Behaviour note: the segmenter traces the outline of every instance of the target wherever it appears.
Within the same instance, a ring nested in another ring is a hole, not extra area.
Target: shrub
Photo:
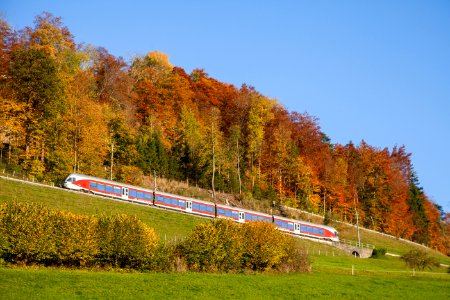
[[[158,238],[153,229],[148,227],[135,217],[124,215],[93,217],[76,215],[68,212],[52,210],[36,204],[11,203],[0,205],[0,258],[10,263],[25,264],[40,264],[48,266],[91,266],[96,263],[105,266],[127,268],[146,269],[150,268],[153,252],[158,243]]]
[[[171,243],[160,243],[154,250],[148,269],[153,271],[160,272],[183,272],[187,270],[187,265],[184,257],[179,253],[177,244]]]
[[[281,272],[287,273],[292,272],[311,272],[311,263],[305,249],[299,247],[297,243],[296,243],[292,237],[293,244],[288,249],[287,256],[283,259],[281,263],[276,266],[276,269]]]
[[[289,255],[293,251],[294,243],[291,237],[277,230],[273,224],[265,222],[251,222],[243,225],[243,242],[245,246],[245,250],[242,257],[243,267],[255,271],[267,271],[275,268],[287,259]]]
[[[272,270],[287,272],[294,271],[309,271],[309,263],[306,253],[297,248],[294,238],[277,231],[273,224],[264,222],[254,222],[238,225],[229,220],[218,219],[211,222],[198,225],[189,237],[178,246],[180,257],[184,258],[188,269],[192,271],[235,272],[241,272],[246,270],[262,272]]]
[[[372,256],[370,257],[374,258],[378,258],[382,256],[386,256],[385,255],[387,251],[387,249],[385,248],[375,248],[374,250],[373,248]]]
[[[439,265],[435,258],[429,256],[426,252],[419,250],[413,249],[401,257],[402,260],[404,260],[408,267],[409,267],[414,270],[417,269],[421,271],[422,271],[426,268],[430,268],[434,266],[438,266]]]
[[[62,265],[76,266],[89,264],[95,256],[97,247],[95,239],[96,220],[92,217],[78,216],[70,213],[47,209],[44,206],[35,204],[12,203],[10,204],[5,204],[1,206],[0,232],[0,252],[1,256],[5,261],[14,263],[25,264]]]
[[[130,216],[122,214],[111,216],[104,215],[99,218],[97,231],[98,239],[99,252],[97,256],[97,261],[100,265],[117,267],[122,268],[148,268],[151,260],[153,251],[156,247],[159,240],[154,230],[148,227],[134,216]]]
[[[236,271],[240,269],[240,258],[242,254],[242,247],[241,238],[238,225],[229,220],[218,219],[211,222],[198,225],[189,237],[179,245],[178,249],[180,253],[185,259],[188,268],[193,271],[221,271],[223,272]]]

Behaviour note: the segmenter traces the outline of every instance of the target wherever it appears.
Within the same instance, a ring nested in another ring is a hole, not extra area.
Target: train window
[[[214,210],[212,206],[207,206],[206,209],[208,212],[213,212]]]
[[[129,190],[129,196],[132,197],[136,197],[136,191],[134,190]]]
[[[106,191],[109,192],[113,192],[113,187],[108,185],[106,187]]]
[[[313,228],[313,233],[315,234],[319,234],[319,229],[317,228]]]
[[[320,229],[319,232],[320,235],[324,235],[324,230],[322,229]]]
[[[143,195],[143,193],[141,192],[137,192],[137,197],[140,198],[144,198]]]
[[[121,193],[121,189],[118,187],[114,187],[114,193],[120,195]]]
[[[282,221],[278,221],[279,225],[280,226],[284,228],[288,226],[287,225],[286,223]]]
[[[160,202],[164,202],[164,198],[161,196],[157,196],[156,199],[156,201]]]
[[[164,201],[165,203],[170,205],[171,203],[171,198],[164,198]]]
[[[292,223],[288,223],[288,229],[294,230],[294,224]]]
[[[307,227],[307,232],[312,233],[313,232],[313,228],[311,227]]]
[[[97,188],[97,186],[96,182],[92,182],[91,180],[90,185],[90,187],[93,188]]]
[[[232,213],[232,217],[236,219],[240,218],[239,217],[238,212],[233,211]]]
[[[105,186],[102,184],[98,184],[97,187],[98,190],[104,190]]]
[[[178,205],[181,207],[185,207],[185,201],[180,200]]]
[[[199,210],[199,205],[197,203],[193,203],[193,209],[195,210]]]
[[[232,215],[232,214],[230,210],[225,210],[225,212],[226,216],[231,217]]]
[[[221,215],[225,215],[225,211],[223,209],[219,208],[218,207],[217,213]]]
[[[152,198],[151,194],[145,193],[144,194],[144,198],[149,200],[153,199]]]
[[[245,219],[247,220],[251,220],[251,218],[252,218],[250,214],[246,213],[245,214]]]
[[[172,199],[172,205],[177,206],[178,206],[178,200],[176,199]]]

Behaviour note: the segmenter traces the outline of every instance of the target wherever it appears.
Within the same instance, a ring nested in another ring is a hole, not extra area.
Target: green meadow
[[[95,299],[99,298],[122,299],[136,298],[158,299],[295,299],[445,299],[450,297],[450,276],[448,267],[437,267],[413,274],[399,258],[388,256],[366,259],[354,258],[331,246],[303,240],[298,241],[308,251],[312,268],[311,273],[281,274],[214,274],[192,273],[143,273],[120,270],[72,270],[59,268],[27,267],[0,267],[0,299]],[[49,207],[61,209],[76,213],[93,215],[123,213],[134,215],[156,230],[162,240],[172,240],[181,238],[189,234],[193,227],[207,219],[155,208],[51,188],[27,184],[0,178],[0,203],[15,201],[40,203]],[[388,253],[403,255],[415,246],[398,240],[362,231],[363,242],[374,244],[378,248],[386,248]],[[429,249],[429,255],[433,256],[441,263],[450,265],[450,258]],[[354,239],[354,229],[341,226],[340,230],[343,239]]]

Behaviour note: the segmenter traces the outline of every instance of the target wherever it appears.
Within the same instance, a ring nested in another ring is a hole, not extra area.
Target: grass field
[[[426,272],[417,272],[413,277],[411,272],[399,258],[385,256],[378,259],[360,259],[349,256],[331,246],[304,240],[298,240],[308,252],[312,263],[312,272],[305,274],[246,274],[148,273],[88,270],[73,270],[38,268],[14,268],[0,267],[0,299],[63,299],[107,298],[120,299],[136,298],[207,299],[297,299],[302,298],[317,299],[445,299],[450,297],[450,275],[445,267],[435,268]],[[158,232],[162,239],[174,239],[187,235],[195,225],[209,220],[184,214],[70,192],[21,183],[0,178],[0,203],[13,201],[42,203],[46,206],[89,215],[124,213],[135,215]],[[404,254],[414,246],[393,239],[384,237],[371,233],[363,233],[364,242],[375,244],[379,248],[386,248],[391,253]],[[429,252],[442,263],[450,264],[450,259],[433,251]],[[354,234],[351,229],[341,228],[341,237],[348,239]]]
[[[2,299],[108,299],[128,299],[132,298],[147,299],[430,299],[448,299],[450,292],[450,282],[446,276],[418,275],[414,277],[402,275],[384,276],[370,274],[355,276],[330,272],[314,272],[305,274],[271,275],[260,274],[254,275],[232,274],[164,273],[131,273],[76,271],[41,269],[12,269],[0,268],[0,289],[2,293]]]

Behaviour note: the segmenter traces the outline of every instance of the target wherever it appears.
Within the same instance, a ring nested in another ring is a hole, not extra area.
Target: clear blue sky
[[[362,139],[374,147],[380,148],[405,145],[408,152],[412,153],[412,161],[422,186],[429,198],[442,206],[446,212],[450,209],[450,0],[342,1],[225,0],[161,1],[48,1],[1,0],[0,11],[11,26],[17,29],[33,25],[34,17],[44,11],[60,16],[78,42],[104,47],[112,54],[129,60],[135,55],[143,55],[150,51],[159,50],[169,55],[171,63],[189,72],[196,68],[203,68],[212,77],[239,87],[243,83],[250,84],[263,94],[277,99],[291,111],[306,112],[319,118],[320,128],[336,143],[345,144],[350,141],[359,144]]]

